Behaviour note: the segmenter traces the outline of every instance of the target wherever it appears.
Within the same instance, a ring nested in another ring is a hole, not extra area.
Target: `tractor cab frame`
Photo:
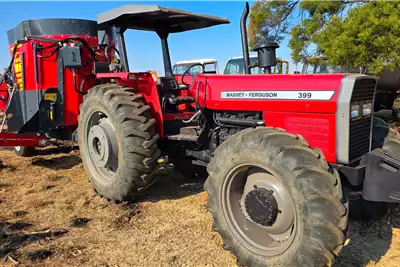
[[[124,71],[129,72],[129,67],[124,36],[124,32],[128,29],[132,29],[156,32],[161,41],[165,77],[173,77],[172,67],[169,49],[168,40],[169,34],[182,32],[215,26],[217,25],[230,23],[229,19],[213,16],[200,14],[196,14],[189,12],[170,8],[166,8],[155,5],[128,5],[117,8],[98,14],[97,18],[100,30],[106,30],[106,34],[114,33],[118,44],[118,49],[120,53],[121,64]]]

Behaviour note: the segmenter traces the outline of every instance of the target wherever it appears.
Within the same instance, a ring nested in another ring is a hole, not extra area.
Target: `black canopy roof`
[[[186,11],[175,9],[161,7],[157,5],[143,4],[132,4],[112,9],[108,11],[98,14],[97,18],[99,26],[110,25],[125,27],[129,29],[145,30],[150,31],[170,33],[174,33],[209,27],[221,24],[227,24],[231,22],[227,19],[214,16],[200,14],[196,14]]]

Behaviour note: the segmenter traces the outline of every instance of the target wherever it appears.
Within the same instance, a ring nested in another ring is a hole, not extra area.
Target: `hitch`
[[[43,136],[25,135],[19,135],[15,132],[1,132],[0,135],[0,146],[5,146],[3,147],[10,146],[8,147],[17,146],[24,146],[31,147],[42,146],[47,146],[48,141],[49,139],[48,138]]]

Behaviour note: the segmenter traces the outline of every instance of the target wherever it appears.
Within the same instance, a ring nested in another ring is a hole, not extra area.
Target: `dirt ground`
[[[216,266],[221,267],[236,266],[234,257],[228,252],[223,250],[219,236],[211,231],[211,217],[205,207],[207,197],[203,189],[202,179],[188,181],[173,173],[167,174],[152,188],[147,197],[135,204],[127,205],[117,205],[108,203],[100,197],[95,195],[87,181],[77,150],[67,151],[50,149],[41,151],[41,155],[29,158],[18,158],[13,151],[0,150],[0,266],[152,266]],[[362,266],[373,267],[400,267],[400,210],[395,211],[381,221],[363,222],[350,221],[349,238],[335,267]]]

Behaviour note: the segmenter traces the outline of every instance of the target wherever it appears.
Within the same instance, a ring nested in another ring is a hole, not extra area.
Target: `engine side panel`
[[[206,101],[205,105],[199,98],[201,105],[211,109],[222,110],[259,110],[270,111],[293,112],[318,113],[336,113],[336,103],[341,80],[344,74],[338,75],[253,75],[249,76],[243,75],[207,75],[207,84]]]
[[[312,147],[320,148],[323,152],[328,162],[336,162],[336,121],[335,114],[331,114],[323,113],[319,114],[315,113],[299,113],[273,112],[265,111],[264,116],[265,124],[268,126],[278,127],[284,129],[288,132],[294,134],[298,134],[304,137]]]

